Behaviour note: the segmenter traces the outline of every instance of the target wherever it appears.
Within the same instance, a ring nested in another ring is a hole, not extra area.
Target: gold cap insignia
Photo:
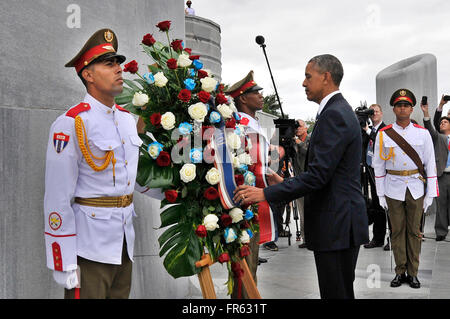
[[[405,96],[406,95],[406,91],[404,90],[402,90],[398,93],[402,96]]]
[[[104,34],[104,37],[107,42],[112,42],[114,38],[114,36],[112,32],[108,30],[108,32],[107,30]]]

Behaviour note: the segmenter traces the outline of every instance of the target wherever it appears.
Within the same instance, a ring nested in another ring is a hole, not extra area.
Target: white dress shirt
[[[113,150],[116,161],[115,168],[115,184],[113,180],[112,162],[102,171],[96,172],[87,163],[80,150],[75,129],[74,118],[63,114],[56,119],[50,129],[46,163],[44,208],[45,218],[45,238],[47,254],[47,266],[51,269],[66,271],[76,269],[78,256],[94,261],[111,264],[121,264],[121,260],[124,237],[126,238],[128,255],[133,261],[133,254],[135,233],[133,228],[132,217],[135,213],[133,204],[123,208],[110,208],[83,206],[77,203],[71,203],[74,197],[91,198],[109,196],[120,196],[133,193],[137,171],[139,148],[142,142],[137,133],[135,121],[132,115],[125,111],[117,109],[115,105],[109,108],[87,94],[82,102],[89,105],[90,109],[78,114],[84,122],[89,147],[93,155],[101,158],[108,151]],[[65,136],[66,143],[61,144],[59,140],[54,140]],[[101,165],[105,160],[93,160],[97,165]]]
[[[423,163],[427,178],[427,189],[424,191],[424,184],[419,178],[419,173],[408,176],[402,176],[387,174],[386,170],[394,170],[398,171],[409,170],[414,170],[418,168],[411,159],[384,131],[388,126],[380,130],[377,135],[375,145],[373,162],[376,184],[377,196],[386,196],[393,199],[404,201],[407,189],[409,189],[414,199],[419,198],[425,194],[428,197],[436,197],[438,193],[438,188],[436,172],[436,167],[433,144],[430,133],[426,129],[412,123],[403,128],[396,123],[392,124],[393,129],[405,139],[414,149],[418,154]],[[380,157],[380,139],[381,135],[383,139],[383,157],[387,157],[392,147],[393,155],[387,162]]]

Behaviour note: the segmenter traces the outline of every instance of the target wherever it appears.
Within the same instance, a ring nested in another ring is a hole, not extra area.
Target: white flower
[[[241,146],[241,141],[240,137],[233,132],[227,135],[227,144],[233,149],[239,149]]]
[[[218,221],[219,220],[217,216],[214,214],[208,214],[208,215],[204,217],[203,224],[208,231],[213,231],[218,228],[219,228]]]
[[[200,79],[200,81],[202,84],[202,90],[206,91],[207,92],[211,92],[215,89],[217,85],[217,81],[214,79],[210,77],[208,77]]]
[[[241,163],[238,157],[233,154],[231,156],[231,160],[234,168],[239,168]]]
[[[237,157],[240,163],[247,165],[251,165],[252,163],[252,159],[249,153],[243,153],[237,156]]]
[[[241,243],[246,244],[250,242],[250,237],[247,231],[246,230],[242,230],[244,231],[241,231],[241,236],[240,234],[239,240]]]
[[[161,123],[162,127],[166,130],[170,130],[174,128],[175,124],[175,115],[171,112],[165,112],[161,117]]]
[[[196,175],[196,168],[195,164],[187,163],[183,165],[179,173],[180,173],[180,177],[183,182],[187,183],[195,179]]]
[[[231,101],[228,106],[229,106],[230,109],[234,112],[238,113],[238,111],[233,101],[233,99],[231,99],[227,96],[228,101]]]
[[[193,62],[189,59],[189,55],[185,54],[180,54],[177,60],[177,62],[178,66],[182,67],[186,67],[191,65],[192,63]]]
[[[168,80],[164,75],[163,72],[159,72],[154,75],[155,85],[159,87],[163,87],[167,84]]]
[[[226,104],[219,104],[221,105],[217,106],[217,109],[221,114],[223,118],[227,119],[231,117],[233,112]]]
[[[198,122],[203,122],[205,117],[206,116],[208,112],[207,107],[204,103],[200,102],[197,103],[192,105],[188,107],[188,112],[192,119],[193,119]]]
[[[242,220],[244,212],[239,208],[233,208],[229,213],[230,217],[231,216],[233,224],[234,223],[236,223]]]
[[[218,184],[220,181],[221,176],[219,171],[214,167],[207,172],[205,178],[209,184],[214,185]]]
[[[136,92],[133,97],[132,102],[132,104],[139,107],[143,106],[148,103],[149,99],[148,95],[144,93],[140,92]]]

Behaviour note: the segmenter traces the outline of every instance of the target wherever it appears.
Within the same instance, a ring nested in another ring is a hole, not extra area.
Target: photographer
[[[436,109],[435,114],[433,119],[433,123],[436,130],[440,133],[443,133],[441,132],[440,131],[440,120],[442,116],[443,108],[443,107],[448,101],[448,95],[442,95],[441,100],[437,108]],[[450,108],[447,113],[447,117],[450,117]]]
[[[304,172],[304,168],[306,157],[307,151],[309,146],[310,136],[307,131],[308,130],[308,126],[304,120],[297,120],[298,126],[294,138],[295,143],[294,147],[296,154],[293,163],[294,172],[295,176],[301,175],[300,173]],[[304,233],[304,198],[303,197],[296,199],[297,207],[300,219],[300,231],[302,242],[298,247],[301,248],[306,248],[306,243]]]
[[[384,209],[380,206],[378,198],[376,194],[375,181],[369,178],[370,185],[371,199],[372,199],[370,207],[368,207],[369,217],[369,225],[373,220],[373,235],[372,239],[369,243],[364,245],[364,248],[370,249],[371,248],[380,247],[384,245],[384,240],[386,232],[386,215]],[[373,115],[369,116],[373,124],[370,128],[368,123],[364,129],[367,135],[368,141],[366,152],[366,160],[368,168],[371,172],[371,176],[374,176],[374,171],[372,165],[372,161],[374,153],[374,145],[377,133],[381,129],[387,125],[382,121],[383,113],[380,105],[376,104],[373,104],[368,108],[373,110]],[[384,248],[384,250],[390,250],[389,241]]]

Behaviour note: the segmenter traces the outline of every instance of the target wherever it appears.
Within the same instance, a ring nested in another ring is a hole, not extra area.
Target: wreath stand
[[[204,299],[217,299],[209,267],[214,264],[209,254],[206,254],[201,257],[201,260],[196,262],[196,267],[198,268],[202,267],[202,269],[198,276],[202,293]],[[261,299],[261,297],[248,267],[246,260],[242,259],[239,263],[244,272],[242,278],[242,282],[247,292],[248,297],[251,299]]]

